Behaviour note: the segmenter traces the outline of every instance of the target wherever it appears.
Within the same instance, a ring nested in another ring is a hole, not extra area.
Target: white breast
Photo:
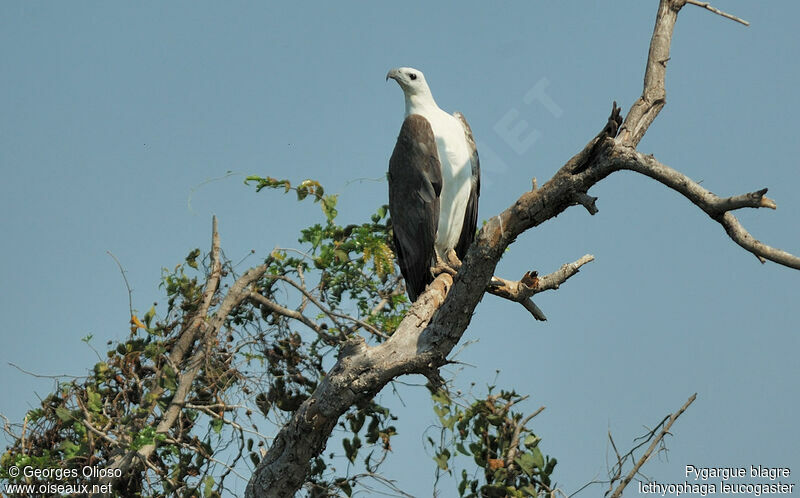
[[[440,215],[435,246],[440,256],[444,256],[448,249],[454,249],[459,239],[462,230],[464,217],[470,193],[472,172],[471,163],[471,153],[467,143],[464,128],[458,119],[440,109],[424,114],[430,123],[436,140],[439,159],[441,164],[443,185],[440,197]]]

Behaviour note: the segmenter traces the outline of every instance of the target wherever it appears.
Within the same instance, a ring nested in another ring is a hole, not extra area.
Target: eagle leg
[[[429,269],[434,276],[438,276],[439,274],[446,273],[454,278],[461,264],[454,252],[451,248],[446,255],[444,260],[436,251],[435,256],[435,265]],[[452,263],[451,257],[454,258],[457,263],[455,267]]]

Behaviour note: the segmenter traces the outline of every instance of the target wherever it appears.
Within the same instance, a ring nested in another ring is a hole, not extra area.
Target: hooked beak
[[[387,73],[386,77],[386,81],[391,78],[396,80],[396,82],[398,78],[400,73],[399,73],[398,69],[392,69]]]

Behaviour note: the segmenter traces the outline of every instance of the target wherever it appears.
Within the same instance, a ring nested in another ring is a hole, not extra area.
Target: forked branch
[[[696,393],[691,396],[681,408],[670,416],[659,433],[652,441],[650,445],[626,476],[622,479],[620,483],[610,496],[610,498],[617,498],[622,496],[622,492],[647,461],[655,449],[661,442],[666,435],[669,434],[669,430],[673,424],[695,400],[697,395]]]
[[[775,201],[765,196],[767,188],[749,193],[731,197],[721,198],[680,172],[661,163],[654,158],[629,148],[620,148],[616,153],[617,168],[638,172],[649,177],[680,193],[705,212],[713,219],[721,224],[733,241],[756,256],[760,261],[769,260],[794,269],[800,269],[800,258],[785,251],[771,247],[757,240],[744,228],[731,211],[743,208],[777,208]]]
[[[529,310],[536,319],[541,321],[546,319],[542,312],[530,299],[535,294],[549,290],[557,289],[568,279],[578,273],[580,267],[594,260],[594,256],[587,254],[575,262],[564,264],[559,270],[539,278],[537,273],[532,271],[526,272],[520,280],[516,281],[507,280],[496,276],[492,278],[492,283],[486,290],[490,293],[509,300],[522,303],[525,308]]]

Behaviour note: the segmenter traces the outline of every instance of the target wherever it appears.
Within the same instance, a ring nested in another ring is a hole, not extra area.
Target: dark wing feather
[[[405,280],[410,300],[415,301],[433,279],[430,268],[435,262],[434,247],[440,211],[439,198],[442,186],[442,175],[434,136],[430,125],[426,119],[419,115],[410,115],[404,121],[389,164],[389,203],[396,251],[400,268]]]
[[[472,185],[466,209],[461,232],[455,251],[459,259],[463,259],[469,247],[473,241],[476,233],[478,214],[478,201],[480,193],[480,170],[479,159],[477,150],[471,129],[465,118],[460,112],[455,112],[454,116],[461,121],[464,128],[467,141],[471,151],[472,181]]]

